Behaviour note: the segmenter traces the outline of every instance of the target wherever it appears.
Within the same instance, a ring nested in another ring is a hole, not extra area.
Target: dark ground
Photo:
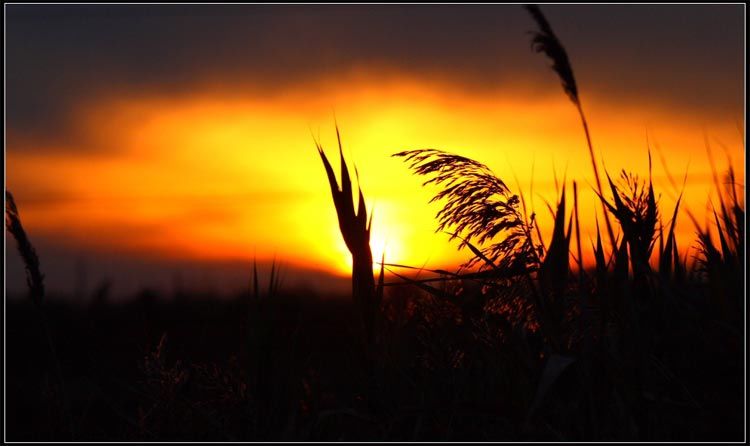
[[[648,429],[624,426],[630,419],[617,413],[620,402],[612,400],[613,413],[602,413],[595,429],[585,424],[589,417],[579,402],[577,362],[561,375],[538,410],[529,417],[529,407],[536,393],[544,358],[528,365],[529,353],[518,351],[520,345],[537,347],[533,335],[524,344],[498,341],[450,306],[433,305],[416,310],[406,300],[390,299],[388,324],[382,331],[385,345],[377,365],[366,361],[356,338],[349,301],[276,296],[270,306],[250,308],[248,295],[234,299],[196,298],[165,301],[145,292],[128,304],[112,305],[103,301],[86,307],[62,304],[52,295],[43,304],[56,354],[52,355],[39,312],[28,300],[7,300],[6,327],[6,440],[13,441],[75,440],[136,441],[335,440],[514,441],[523,440],[632,439],[737,440],[743,436],[743,401],[741,339],[708,326],[709,339],[726,339],[709,354],[699,345],[674,347],[674,355],[696,354],[691,370],[670,370],[679,377],[660,385],[665,391],[643,407],[644,420],[636,420]]]

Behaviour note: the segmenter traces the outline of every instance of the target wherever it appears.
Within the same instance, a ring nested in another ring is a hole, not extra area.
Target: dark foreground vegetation
[[[533,210],[484,164],[438,150],[414,150],[396,154],[438,191],[435,200],[444,204],[436,222],[475,257],[455,272],[424,269],[418,280],[407,265],[383,265],[376,281],[369,244],[370,226],[361,190],[354,206],[352,181],[341,151],[341,172],[338,179],[322,147],[318,145],[343,237],[353,257],[352,295],[339,300],[320,300],[307,293],[284,294],[272,272],[270,283],[259,283],[256,270],[249,273],[249,292],[229,301],[210,296],[177,296],[168,301],[146,291],[127,304],[109,304],[104,287],[86,307],[67,306],[54,296],[46,296],[40,262],[23,228],[11,195],[6,196],[6,229],[15,239],[26,266],[30,298],[6,302],[6,416],[8,440],[132,440],[143,441],[200,440],[541,441],[743,441],[745,417],[745,207],[731,164],[724,176],[713,170],[717,197],[710,227],[700,226],[688,209],[664,209],[650,180],[627,174],[600,176],[574,76],[565,52],[539,9],[528,8],[540,31],[533,36],[533,47],[549,57],[581,119],[591,159],[604,230],[590,246],[581,242],[577,184],[563,185],[556,204],[548,209],[555,218],[549,241],[542,238]],[[691,218],[698,240],[676,240],[674,229],[680,214]],[[594,254],[592,268],[583,268],[584,251]]]
[[[88,308],[57,304],[52,295],[45,309],[58,359],[52,358],[37,309],[28,301],[9,300],[6,317],[6,424],[8,440],[338,440],[469,440],[488,441],[537,440],[742,440],[744,419],[743,336],[738,314],[723,314],[710,300],[711,288],[693,285],[669,286],[642,311],[638,328],[611,322],[600,335],[598,324],[579,334],[561,355],[547,348],[540,330],[523,330],[498,312],[486,311],[496,299],[485,303],[472,300],[470,290],[462,290],[450,302],[412,288],[393,288],[385,297],[379,352],[371,362],[362,353],[349,300],[316,301],[306,296],[240,296],[236,300],[190,299],[166,302],[146,293],[128,305],[94,304]]]
[[[446,228],[462,225],[456,236],[476,257],[457,272],[424,269],[418,280],[407,266],[385,264],[375,281],[367,239],[370,227],[341,194],[336,203],[344,234],[349,234],[355,262],[364,262],[353,276],[352,298],[320,300],[310,292],[285,293],[273,273],[268,283],[259,283],[257,271],[249,271],[249,292],[229,300],[213,296],[177,295],[168,300],[147,291],[125,304],[108,303],[106,286],[89,298],[89,306],[68,306],[60,296],[45,295],[40,262],[23,229],[11,195],[6,196],[6,228],[15,239],[26,264],[30,298],[6,301],[6,424],[8,440],[238,441],[242,440],[557,441],[742,441],[744,433],[745,213],[731,170],[716,186],[722,191],[712,230],[696,226],[698,238],[687,253],[678,249],[674,229],[679,205],[664,218],[651,184],[628,175],[610,183],[611,194],[602,201],[613,218],[615,249],[607,249],[600,235],[590,247],[596,262],[590,270],[580,268],[583,248],[578,240],[577,190],[574,182],[572,211],[564,189],[554,210],[552,238],[545,244],[517,197],[481,163],[433,150],[403,153],[417,173],[446,186],[439,197],[447,203],[437,220]],[[340,190],[352,192],[348,178]],[[384,282],[383,270],[392,271]]]

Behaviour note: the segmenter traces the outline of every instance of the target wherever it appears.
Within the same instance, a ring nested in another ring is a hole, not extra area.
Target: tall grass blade
[[[413,285],[421,289],[426,292],[442,299],[449,300],[454,297],[447,292],[427,284],[427,280],[415,280],[394,271],[389,268],[388,271],[392,274],[401,279],[408,285]],[[446,279],[442,279],[439,281],[443,281]]]
[[[726,238],[725,233],[729,231],[726,227],[722,227],[719,220],[716,210],[713,210],[713,214],[716,225],[720,243],[723,262],[726,265],[731,265],[733,260],[733,254],[730,248]]]
[[[383,252],[381,257],[380,268],[376,291],[375,296],[375,304],[378,308],[382,302],[384,293],[384,280],[385,276],[384,272],[385,268],[385,264],[384,257],[385,253]]]
[[[48,323],[45,310],[42,304],[45,295],[44,276],[40,268],[40,262],[35,249],[26,233],[21,222],[20,215],[13,196],[11,192],[6,190],[5,195],[5,222],[7,231],[13,236],[16,241],[18,249],[24,263],[26,274],[26,279],[30,297],[38,311],[40,322],[43,328],[48,345],[55,376],[60,390],[62,403],[62,411],[66,420],[71,438],[74,439],[76,434],[60,363],[50,327]]]
[[[5,191],[5,223],[7,231],[13,236],[16,241],[18,250],[24,263],[27,285],[29,289],[30,296],[34,302],[39,303],[43,300],[45,292],[44,281],[44,276],[41,271],[39,259],[35,249],[28,237],[21,222],[19,213],[13,197],[10,191]]]
[[[368,220],[364,197],[361,188],[358,187],[358,207],[355,212],[351,179],[343,153],[343,149],[339,129],[336,125],[336,131],[341,167],[341,185],[340,188],[332,167],[325,154],[321,145],[316,140],[316,145],[327,175],[339,223],[339,228],[346,245],[352,256],[352,295],[355,306],[360,315],[362,325],[365,348],[368,350],[374,339],[374,325],[378,308],[376,304],[376,290],[373,272],[373,262],[371,249],[369,243],[370,237],[371,219]]]
[[[566,236],[565,223],[565,207],[566,195],[565,187],[563,184],[562,194],[557,207],[555,215],[552,239],[540,270],[540,277],[545,287],[553,296],[560,296],[565,287],[569,269],[569,256],[570,226]]]
[[[526,9],[539,27],[539,31],[532,33],[532,47],[536,52],[545,54],[552,62],[552,68],[559,77],[564,91],[575,106],[579,114],[585,134],[594,175],[599,195],[603,195],[600,177],[586,118],[583,111],[573,70],[566,51],[558,38],[553,31],[546,18],[537,5],[525,5]],[[603,210],[605,221],[612,248],[614,249],[616,245],[614,233],[606,209]]]
[[[623,283],[627,281],[628,275],[628,268],[629,260],[626,240],[623,238],[620,243],[620,247],[616,252],[614,260],[614,277],[617,279],[618,283]]]
[[[602,244],[598,221],[597,220],[596,227],[597,230],[596,235],[596,245],[594,250],[594,254],[596,265],[597,275],[600,277],[605,277],[608,267],[607,262],[605,258],[604,251]]]
[[[574,180],[573,184],[574,194],[574,204],[575,222],[576,242],[577,256],[579,275],[579,286],[582,290],[583,285],[584,271],[582,255],[582,251],[580,233],[580,223],[578,201],[578,195],[577,184]]]
[[[667,277],[671,274],[673,263],[676,269],[680,257],[673,257],[673,247],[676,246],[676,242],[674,233],[675,229],[682,196],[681,193],[676,203],[667,237],[663,247],[661,246],[659,272],[665,277]]]

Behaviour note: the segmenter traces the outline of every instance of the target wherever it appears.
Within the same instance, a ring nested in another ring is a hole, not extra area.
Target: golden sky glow
[[[403,162],[389,155],[404,149],[437,148],[470,157],[485,163],[516,192],[516,176],[525,195],[538,213],[544,234],[551,228],[545,201],[555,202],[555,178],[579,181],[584,252],[595,234],[593,180],[584,137],[575,110],[562,93],[535,97],[524,94],[476,94],[451,89],[450,84],[424,84],[405,77],[385,84],[374,78],[355,76],[307,85],[272,95],[239,94],[210,88],[181,95],[147,96],[118,93],[86,102],[71,115],[76,137],[55,142],[57,147],[40,148],[33,137],[17,138],[7,154],[7,187],[16,194],[25,224],[32,234],[55,239],[65,245],[163,258],[270,260],[275,256],[291,264],[345,274],[349,269],[349,256],[340,235],[325,175],[314,145],[313,136],[320,139],[337,166],[334,115],[341,129],[345,155],[357,166],[369,210],[374,209],[372,248],[377,260],[384,249],[387,262],[433,267],[456,267],[467,255],[458,252],[444,234],[435,234],[437,205],[426,204],[437,189],[420,187],[423,180],[412,175]],[[702,221],[713,190],[704,139],[707,134],[720,169],[726,166],[722,145],[727,146],[739,178],[744,182],[741,116],[733,120],[708,114],[698,115],[646,100],[630,107],[582,96],[598,154],[614,177],[622,168],[647,178],[647,138],[661,150],[654,152],[654,180],[664,213],[669,215],[677,194],[667,179],[658,155],[662,153],[678,183],[690,167],[684,202]],[[694,243],[694,227],[683,215],[677,227],[682,250]]]

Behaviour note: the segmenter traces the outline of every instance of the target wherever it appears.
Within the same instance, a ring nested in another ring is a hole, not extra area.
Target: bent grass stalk
[[[59,359],[44,308],[42,304],[45,296],[44,277],[40,267],[39,257],[22,224],[19,212],[11,191],[5,191],[5,220],[6,230],[13,236],[17,243],[18,251],[24,263],[29,291],[29,295],[38,312],[40,322],[43,328],[50,352],[51,359],[60,391],[62,409],[67,422],[71,438],[75,438],[75,432],[69,404],[67,397]]]
[[[15,201],[10,191],[6,191],[5,196],[5,221],[7,231],[13,236],[17,243],[17,247],[25,266],[27,284],[32,301],[39,305],[42,301],[45,293],[44,282],[44,275],[41,273],[39,259],[35,249],[31,243],[23,227]]]
[[[603,192],[597,163],[586,118],[582,106],[573,70],[566,51],[549,24],[546,18],[537,5],[525,5],[525,7],[539,27],[539,32],[532,32],[532,47],[536,52],[545,54],[552,62],[552,68],[560,79],[564,91],[577,109],[584,131],[598,193],[603,196]],[[613,251],[616,248],[616,241],[606,208],[602,204],[602,211],[604,215],[607,230]]]

